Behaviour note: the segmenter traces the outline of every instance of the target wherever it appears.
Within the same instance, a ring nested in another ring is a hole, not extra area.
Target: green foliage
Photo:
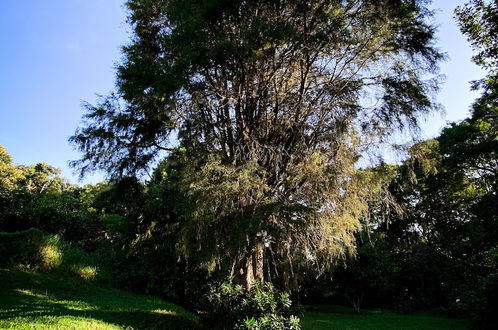
[[[104,223],[105,227],[109,229],[110,231],[123,234],[128,233],[128,224],[125,218],[119,215],[115,214],[105,214],[101,216],[100,220]]]
[[[243,286],[239,285],[235,285],[230,282],[223,282],[223,283],[213,286],[207,297],[209,303],[206,307],[208,315],[206,321],[209,326],[214,329],[253,329],[261,330],[265,329],[296,330],[301,329],[299,323],[299,319],[291,314],[291,301],[288,294],[279,292],[270,284],[265,284],[257,283],[251,291],[247,292]]]
[[[487,255],[495,248],[498,231],[498,200],[497,135],[495,115],[496,111],[496,81],[489,77],[483,95],[474,105],[471,117],[447,127],[437,139],[421,142],[412,147],[410,157],[391,178],[390,191],[395,203],[403,212],[390,212],[375,202],[371,205],[370,222],[370,231],[361,236],[357,257],[347,261],[345,269],[338,267],[332,272],[333,281],[327,287],[325,279],[319,285],[303,291],[311,295],[318,289],[330,296],[320,299],[337,299],[345,297],[357,307],[362,300],[369,306],[390,306],[405,311],[413,311],[421,308],[440,307],[452,315],[478,315],[486,309],[486,278],[495,272],[495,268],[488,266]]]
[[[0,145],[0,198],[7,198],[6,194],[13,188],[15,187],[17,183],[23,176],[21,167],[12,164],[12,158],[4,148],[4,147]]]
[[[479,83],[483,93],[472,106],[470,117],[458,123],[454,123],[444,129],[433,149],[436,155],[436,171],[428,172],[423,167],[423,162],[418,155],[415,167],[416,184],[406,186],[402,202],[407,208],[407,217],[397,223],[404,223],[404,227],[399,229],[397,237],[404,231],[405,237],[411,226],[418,229],[412,235],[412,246],[418,241],[430,251],[425,260],[417,260],[420,250],[414,249],[408,254],[413,261],[420,261],[420,265],[414,269],[408,268],[406,278],[413,278],[413,274],[416,270],[428,291],[426,294],[454,313],[472,315],[483,313],[486,309],[486,278],[496,272],[487,265],[486,256],[496,247],[498,231],[498,165],[496,161],[498,154],[498,107],[496,102],[498,94],[497,76],[490,74],[487,78]],[[470,8],[468,12],[458,11],[459,17],[474,13]],[[482,6],[485,2],[473,2],[474,5]],[[483,29],[491,29],[491,26],[483,25]],[[434,279],[431,285],[426,279]],[[470,32],[462,28],[464,33]]]
[[[100,226],[92,210],[88,208],[79,196],[78,188],[61,191],[47,191],[42,193],[34,192],[35,193],[18,192],[16,198],[9,203],[2,209],[0,209],[0,228],[4,231],[12,231],[23,230],[31,227],[38,228],[50,233],[59,235],[65,239],[71,241],[79,241],[83,242],[96,239],[96,234],[99,230]]]
[[[177,212],[182,206],[181,202],[183,198],[182,194],[179,190],[175,175],[176,171],[175,160],[162,162],[153,174],[153,180],[146,186],[140,199],[142,202],[133,215],[130,225],[130,230],[133,235],[129,241],[125,241],[126,246],[125,256],[118,266],[122,271],[120,277],[124,287],[134,290],[145,292],[152,292],[175,301],[181,301],[186,304],[198,307],[197,298],[203,294],[199,288],[206,284],[205,271],[198,269],[194,258],[190,259],[188,266],[185,260],[179,257],[177,246],[180,224],[180,219]]]
[[[0,255],[3,257],[0,260],[2,268],[3,267],[11,266],[17,264],[21,264],[28,268],[31,268],[41,264],[42,260],[42,256],[40,252],[40,246],[42,243],[45,235],[42,231],[35,229],[29,229],[25,231],[8,233],[0,232]]]
[[[15,165],[12,162],[12,158],[0,144],[0,198],[7,198],[9,193],[11,193],[16,190],[21,190],[25,192],[42,192],[46,190],[60,190],[67,184],[58,175],[60,174],[60,170],[44,163],[40,163],[31,166]]]
[[[475,63],[492,71],[496,70],[498,66],[498,7],[496,1],[478,0],[472,0],[464,5],[456,8],[455,13],[460,30],[465,34],[473,47],[478,52],[472,58]]]
[[[496,96],[498,90],[495,78],[489,76],[483,85],[483,94],[473,105],[471,117],[447,127],[437,139],[419,143],[412,148],[410,159],[400,168],[399,175],[391,183],[391,190],[398,203],[404,210],[402,215],[393,214],[388,217],[389,223],[378,226],[377,230],[385,233],[389,251],[396,256],[399,270],[393,279],[398,291],[407,293],[400,300],[404,309],[412,309],[418,306],[446,306],[450,312],[471,315],[476,312],[475,306],[481,304],[483,278],[493,272],[486,265],[485,256],[489,250],[495,248],[498,231],[498,174],[497,159],[498,141]]]
[[[68,241],[77,241],[82,245],[90,245],[91,241],[102,239],[103,227],[99,222],[95,210],[92,206],[95,196],[93,190],[97,189],[89,186],[79,187],[66,183],[59,175],[59,170],[45,164],[37,164],[32,166],[12,165],[10,157],[6,153],[4,159],[9,160],[0,164],[1,169],[0,174],[0,231],[11,232],[36,228],[51,234],[58,235]]]
[[[58,236],[48,235],[37,229],[28,229],[30,230],[8,233],[0,232],[0,251],[2,258],[0,265],[3,267],[13,267],[33,271],[47,272],[65,275],[69,275],[89,280],[99,280],[103,282],[109,282],[111,278],[109,271],[104,265],[100,265],[96,259],[81,249],[73,246],[63,241]]]
[[[426,309],[449,305],[452,294],[457,287],[459,279],[458,280],[459,264],[450,259],[444,252],[436,250],[434,246],[427,244],[418,244],[398,262],[399,270],[395,277],[398,293],[395,307],[404,312],[412,312],[421,309]]]
[[[338,266],[334,272],[331,282],[324,279],[319,288],[323,289],[325,283],[329,284],[328,290],[333,290],[330,294],[341,298],[350,303],[357,313],[359,314],[362,304],[373,306],[377,306],[389,303],[396,292],[395,274],[398,270],[398,268],[392,254],[382,233],[374,233],[369,234],[363,233],[358,238],[359,242],[356,256],[345,261],[346,267]]]
[[[498,319],[495,311],[498,309],[498,247],[495,247],[485,252],[483,262],[487,270],[486,275],[480,278],[479,286],[474,294],[473,301],[475,304],[470,308],[474,313],[474,329],[493,329],[494,324],[496,324]]]
[[[123,48],[123,59],[117,68],[117,87],[115,93],[101,99],[97,105],[86,104],[85,124],[69,139],[84,155],[73,164],[83,173],[98,169],[107,171],[113,178],[143,174],[152,163],[167,152],[183,164],[176,174],[180,177],[176,189],[185,199],[175,211],[179,219],[178,245],[186,259],[197,253],[208,271],[217,267],[245,279],[247,289],[256,280],[264,281],[267,274],[291,287],[298,279],[293,270],[310,263],[319,273],[354,250],[354,238],[369,210],[366,200],[379,191],[369,192],[366,181],[378,187],[372,176],[365,181],[355,165],[365,148],[363,141],[385,141],[393,132],[416,127],[419,115],[435,110],[431,94],[437,87],[434,80],[423,80],[422,75],[435,73],[442,54],[433,46],[434,28],[426,19],[432,14],[423,7],[425,1],[278,1],[158,1],[129,0],[127,4],[133,35],[132,41]]]
[[[133,36],[118,67],[116,92],[95,106],[88,104],[85,124],[70,139],[84,155],[76,164],[83,173],[97,169],[107,170],[113,180],[80,188],[64,182],[57,169],[45,164],[14,165],[10,156],[0,145],[0,266],[36,271],[42,280],[53,276],[111,281],[129,290],[161,295],[204,310],[209,326],[230,329],[300,329],[299,320],[291,314],[289,295],[278,292],[269,281],[312,298],[313,291],[351,302],[358,313],[361,304],[391,306],[407,311],[430,307],[444,307],[446,311],[475,316],[477,326],[483,327],[494,322],[496,306],[496,238],[498,234],[498,114],[497,110],[498,80],[494,71],[496,47],[496,6],[477,0],[456,11],[462,30],[480,52],[474,59],[491,73],[476,85],[484,94],[473,104],[471,117],[445,128],[438,138],[413,145],[409,159],[399,166],[385,165],[360,169],[358,161],[371,144],[388,141],[397,131],[417,126],[418,115],[435,109],[430,95],[438,86],[421,78],[436,71],[441,55],[433,46],[434,28],[426,22],[430,14],[419,0],[353,1],[163,1],[128,0]],[[132,309],[113,300],[123,310],[96,302],[83,293],[84,304],[63,302],[26,287],[6,295],[9,304],[28,299],[32,307],[50,306],[50,313],[37,321],[28,316],[9,317],[1,326],[59,323],[58,313],[81,309],[106,322],[141,328],[152,312],[160,325],[168,325],[167,310]],[[336,320],[314,314],[308,327],[333,326]],[[168,151],[146,184],[136,178]],[[390,328],[368,311],[363,314],[378,328]],[[232,282],[217,285],[203,298],[210,285],[230,273]],[[72,312],[62,322],[81,322],[82,313]],[[304,281],[316,280],[316,275],[332,275],[311,288]],[[401,317],[388,313],[394,327],[402,324]],[[348,316],[352,328],[365,323]],[[96,320],[87,327],[108,326]]]
[[[498,319],[496,313],[497,308],[498,310],[498,273],[494,273],[489,275],[484,278],[483,281],[480,294],[482,298],[479,305],[475,306],[477,311],[476,319],[474,325],[475,329],[493,329]]]

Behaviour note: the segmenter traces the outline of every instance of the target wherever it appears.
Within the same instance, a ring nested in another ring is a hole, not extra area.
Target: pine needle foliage
[[[84,153],[82,159],[74,163],[83,173],[100,168],[114,176],[139,174],[165,151],[181,151],[184,158],[181,189],[186,197],[183,228],[179,245],[185,256],[202,250],[210,267],[229,264],[232,275],[241,277],[249,289],[252,282],[279,277],[288,283],[299,262],[313,263],[321,269],[354,248],[354,234],[360,227],[360,219],[368,214],[368,198],[380,190],[355,166],[367,143],[384,141],[396,131],[417,127],[418,116],[435,109],[431,96],[437,88],[436,80],[421,77],[434,77],[441,54],[434,46],[434,27],[427,22],[431,14],[420,0],[283,0],[277,1],[247,0],[231,1],[129,0],[127,4],[134,37],[123,49],[123,58],[117,70],[117,91],[94,106],[87,104],[85,122],[70,140]]]

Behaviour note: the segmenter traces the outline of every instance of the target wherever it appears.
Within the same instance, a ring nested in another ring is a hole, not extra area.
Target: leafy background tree
[[[497,6],[492,2],[472,1],[455,11],[460,26],[478,52],[474,59],[476,63],[488,70],[488,77],[474,83],[472,87],[481,89],[482,94],[472,105],[470,116],[462,121],[448,125],[436,139],[420,142],[411,148],[409,157],[398,169],[390,184],[390,192],[403,213],[372,212],[371,222],[375,224],[371,240],[360,244],[357,257],[344,269],[340,268],[332,273],[335,283],[328,288],[343,288],[328,291],[330,295],[346,297],[348,288],[361,295],[366,284],[385,278],[374,272],[389,269],[384,274],[392,285],[380,285],[374,288],[379,289],[384,299],[376,300],[379,291],[368,292],[364,300],[366,304],[377,306],[385,304],[406,310],[443,306],[448,313],[474,315],[476,328],[492,328],[496,318],[489,312],[496,309],[496,264],[495,258],[498,226],[497,159],[498,145],[496,63],[493,54],[496,50],[495,34]],[[367,249],[372,243],[376,252],[387,253],[387,260],[376,260]],[[364,266],[366,262],[373,262],[368,268]]]

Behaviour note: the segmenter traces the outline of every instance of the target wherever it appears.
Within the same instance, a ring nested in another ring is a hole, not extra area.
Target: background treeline
[[[498,257],[497,250],[498,211],[497,168],[496,159],[498,147],[495,112],[497,108],[489,107],[496,99],[496,81],[492,78],[486,82],[492,85],[474,105],[471,118],[445,128],[437,139],[422,142],[412,146],[410,158],[397,168],[389,188],[400,208],[399,212],[386,213],[383,209],[374,207],[368,224],[358,236],[357,241],[359,245],[357,256],[345,262],[344,267],[331,272],[325,281],[321,280],[307,293],[310,298],[332,299],[352,303],[358,310],[361,303],[372,306],[388,306],[407,311],[440,307],[442,311],[455,315],[483,315],[496,310]]]

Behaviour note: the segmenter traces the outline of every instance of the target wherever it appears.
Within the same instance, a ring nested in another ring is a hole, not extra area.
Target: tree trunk
[[[253,253],[254,265],[253,270],[254,276],[254,280],[257,282],[264,283],[264,243],[260,241],[258,241]]]
[[[264,283],[264,243],[258,240],[258,242],[249,255],[241,261],[238,268],[239,270],[236,275],[234,279],[235,283],[243,285],[247,291],[251,291],[254,286],[256,282]]]
[[[245,275],[245,286],[247,291],[251,290],[255,282],[254,273],[253,260],[252,255],[247,258],[246,262]]]

